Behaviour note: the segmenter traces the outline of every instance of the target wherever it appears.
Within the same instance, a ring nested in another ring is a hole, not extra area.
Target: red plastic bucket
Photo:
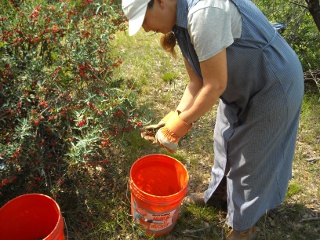
[[[38,239],[53,240],[65,240],[64,231],[64,225],[63,218],[58,205],[52,198],[42,194],[25,194],[13,199],[4,205],[0,210],[0,240],[34,240]]]
[[[189,178],[187,170],[182,163],[172,157],[160,154],[151,154],[143,157],[139,159],[132,165],[130,173],[131,207],[131,212],[134,219],[144,228],[145,228],[148,235],[160,236],[169,233],[174,227],[179,215],[182,201],[186,195],[188,187],[188,182]]]

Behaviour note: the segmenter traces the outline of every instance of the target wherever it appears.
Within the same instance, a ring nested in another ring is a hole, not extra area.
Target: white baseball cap
[[[122,0],[122,8],[124,13],[128,19],[129,21],[129,36],[136,34],[139,30],[143,23],[147,8],[147,6],[150,1],[151,0]]]

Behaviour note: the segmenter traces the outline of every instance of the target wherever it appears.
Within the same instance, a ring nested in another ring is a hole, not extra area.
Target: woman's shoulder
[[[232,14],[232,12],[236,10],[235,5],[232,1],[226,0],[201,0],[196,4],[189,10],[189,14],[192,14],[198,11],[209,8],[213,10],[223,10],[224,12]]]

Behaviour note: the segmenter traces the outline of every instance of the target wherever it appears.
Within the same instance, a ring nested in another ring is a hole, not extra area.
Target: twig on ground
[[[315,162],[320,160],[320,157],[316,157],[318,158],[312,158],[304,159],[308,162]]]
[[[315,221],[320,220],[320,217],[313,217],[309,218],[305,218],[300,220],[300,222],[304,222]]]
[[[187,229],[183,231],[183,234],[190,234],[195,233],[209,229],[213,227],[215,227],[215,225],[212,225],[210,226],[198,229],[192,230]]]
[[[187,237],[194,238],[195,239],[200,237],[198,236],[186,234],[185,235]]]

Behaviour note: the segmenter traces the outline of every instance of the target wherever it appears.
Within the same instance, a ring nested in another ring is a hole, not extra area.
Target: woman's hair
[[[174,57],[176,57],[176,53],[174,48],[176,44],[176,38],[173,32],[169,32],[171,33],[163,34],[160,38],[160,43],[162,47],[165,51],[170,53]],[[155,0],[151,0],[148,4],[148,9],[153,7],[154,3]]]
[[[152,8],[154,4],[154,0],[150,0],[147,6],[148,9]]]
[[[164,34],[160,37],[160,43],[162,47],[165,51],[170,53],[174,57],[176,57],[176,53],[174,48],[176,45],[176,38],[173,32],[168,32],[170,33]]]

